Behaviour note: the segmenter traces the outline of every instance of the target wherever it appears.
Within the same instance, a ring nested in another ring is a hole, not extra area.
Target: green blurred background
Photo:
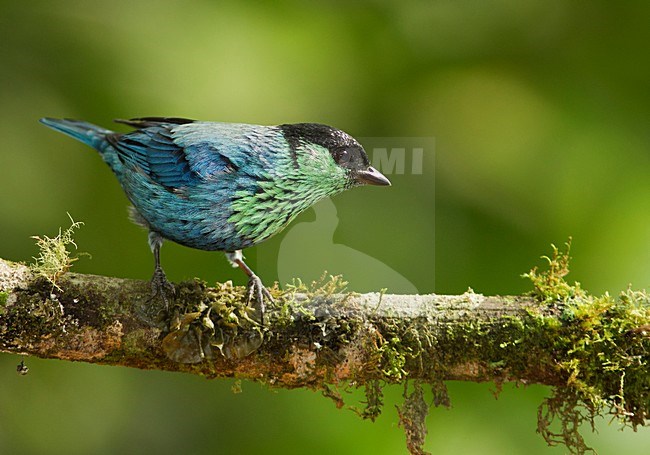
[[[75,263],[78,272],[148,279],[153,267],[144,232],[126,220],[127,200],[110,172],[93,151],[36,123],[40,116],[81,118],[108,126],[113,118],[154,115],[266,124],[313,121],[331,124],[375,143],[386,137],[435,138],[435,149],[426,147],[421,174],[391,175],[393,188],[358,188],[306,212],[285,233],[246,253],[267,281],[308,270],[344,271],[357,291],[387,286],[395,292],[414,286],[419,292],[461,293],[471,286],[476,292],[511,294],[529,289],[519,275],[540,262],[539,256],[574,236],[572,277],[593,293],[647,286],[650,261],[649,158],[650,78],[650,2],[480,0],[326,2],[102,1],[0,1],[0,214],[0,257],[27,262],[37,252],[30,235],[53,234],[68,223],[66,212],[85,224],[76,237],[80,250],[93,254]],[[383,416],[373,425],[313,392],[272,390],[244,381],[242,394],[232,394],[233,381],[212,381],[176,374],[27,359],[30,375],[16,375],[17,356],[1,355],[0,366],[0,454],[179,453],[393,454],[406,452],[394,409],[402,390],[389,388]],[[453,409],[432,409],[426,448],[434,453],[565,453],[565,448],[548,448],[536,433],[536,407],[549,391],[541,386],[507,387],[496,401],[489,385],[449,383]],[[244,280],[241,272],[230,269],[222,255],[165,244],[162,263],[171,279]],[[618,426],[600,419],[598,435],[587,433],[587,441],[603,454],[645,452],[650,443],[648,430],[618,432]],[[363,398],[357,393],[350,393],[350,404]]]

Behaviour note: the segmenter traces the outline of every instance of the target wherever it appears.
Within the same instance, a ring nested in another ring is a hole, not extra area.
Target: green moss
[[[275,301],[267,306],[266,316],[270,322],[263,326],[258,322],[259,318],[254,309],[242,300],[243,290],[234,286],[230,282],[219,284],[214,289],[206,290],[206,284],[197,280],[180,284],[177,288],[177,296],[171,309],[172,315],[168,334],[163,341],[163,348],[170,359],[182,363],[198,363],[218,355],[228,358],[243,358],[254,352],[261,346],[264,339],[270,342],[276,341],[283,328],[296,326],[295,322],[298,318],[306,324],[297,326],[308,330],[315,329],[310,325],[317,317],[305,307],[305,302],[311,302],[320,299],[332,299],[334,295],[340,296],[347,284],[340,276],[329,276],[325,274],[320,279],[308,285],[298,280],[291,284],[283,293],[276,287],[269,289]],[[319,326],[323,333],[327,332],[327,322],[317,322],[313,326]],[[298,294],[304,294],[306,298],[298,299]],[[271,331],[271,327],[278,329],[277,334]],[[346,299],[344,298],[338,303],[343,304]]]
[[[8,297],[8,293],[6,292],[0,292],[0,313],[1,315],[4,310],[4,308],[7,302]]]
[[[405,367],[407,361],[407,357],[412,357],[412,351],[410,347],[403,344],[398,336],[393,336],[382,344],[379,349],[382,359],[381,364],[382,372],[385,376],[387,380],[393,380],[398,382],[405,378],[408,374],[404,367]]]
[[[551,349],[547,351],[554,354],[553,363],[566,382],[555,387],[552,395],[540,406],[538,430],[550,444],[564,443],[573,453],[584,453],[588,448],[579,432],[580,425],[588,421],[593,427],[595,415],[610,414],[622,424],[636,427],[645,423],[645,416],[650,414],[650,377],[647,373],[650,344],[650,298],[646,292],[627,290],[616,299],[608,294],[598,297],[588,295],[577,283],[570,285],[563,279],[568,272],[568,243],[567,252],[561,253],[555,248],[547,271],[538,274],[535,269],[526,275],[532,281],[535,288],[533,293],[542,304],[552,305],[553,313],[547,317],[532,309],[524,320],[526,333],[544,336],[542,345]]]
[[[206,359],[211,359],[221,354],[227,358],[243,358],[258,349],[262,345],[263,335],[260,325],[255,319],[254,310],[241,299],[242,290],[233,286],[231,282],[220,284],[215,288],[206,291],[206,284],[198,280],[180,283],[176,290],[177,296],[170,310],[172,314],[168,333],[163,340],[163,348],[168,357],[175,362],[191,364],[199,363]]]
[[[564,277],[569,273],[569,269],[571,238],[566,244],[566,252],[560,252],[556,246],[552,244],[553,253],[551,257],[546,256],[542,256],[548,263],[548,270],[539,272],[536,266],[529,272],[522,276],[531,280],[534,288],[531,294],[543,302],[550,303],[550,302],[561,301],[572,298],[581,297],[585,295],[578,282],[571,284],[565,281]]]
[[[328,386],[325,382],[317,388],[320,389],[323,396],[330,399],[335,405],[339,409],[343,407],[345,403],[337,387],[333,387]]]
[[[137,356],[142,353],[141,346],[147,345],[142,341],[149,336],[149,331],[142,329],[137,329],[130,332],[122,338],[122,354],[129,356]]]
[[[413,390],[409,395],[408,390],[408,382],[405,383],[403,397],[404,401],[402,406],[397,406],[399,421],[399,425],[405,432],[407,448],[411,454],[425,454],[423,447],[427,433],[427,429],[425,420],[428,413],[429,406],[425,401],[422,387],[420,382],[414,380]]]
[[[365,392],[366,402],[363,411],[357,413],[364,419],[369,419],[374,422],[379,415],[381,414],[383,406],[383,390],[379,381],[375,380],[365,384]]]
[[[344,404],[338,388],[332,389],[327,384],[335,383],[343,354],[353,359],[349,364],[358,370],[344,373],[351,379],[347,387],[365,387],[365,400],[360,408],[350,407],[363,417],[373,420],[383,411],[383,385],[416,381],[432,384],[435,404],[450,405],[442,377],[457,377],[457,371],[472,371],[472,378],[502,381],[518,378],[524,382],[535,380],[554,384],[552,395],[543,402],[538,411],[538,430],[550,444],[564,443],[572,453],[584,453],[588,449],[579,431],[583,423],[593,424],[595,416],[609,414],[625,426],[643,425],[650,412],[650,376],[646,373],[650,352],[650,298],[646,292],[627,290],[618,296],[591,296],[576,283],[567,282],[570,246],[568,242],[564,252],[553,247],[553,255],[545,258],[548,267],[543,270],[534,269],[524,276],[531,280],[536,303],[517,315],[497,317],[491,320],[469,317],[441,327],[432,322],[437,316],[433,312],[418,319],[368,315],[367,309],[356,308],[345,292],[346,283],[338,276],[325,275],[309,285],[296,280],[282,292],[276,287],[270,290],[275,300],[267,309],[268,324],[261,326],[251,308],[242,301],[242,290],[227,282],[207,291],[205,283],[197,280],[180,283],[170,312],[172,316],[163,346],[169,358],[180,363],[197,363],[217,357],[241,358],[256,352],[263,342],[265,351],[274,353],[276,347],[285,349],[294,340],[310,340],[309,350],[316,351],[314,366],[325,378],[322,383],[308,383],[309,387],[320,390],[341,408]],[[54,281],[42,274],[33,295],[8,309],[2,318],[17,319],[16,327],[36,327],[36,332],[10,334],[22,342],[41,333],[57,333],[62,322],[59,302],[46,300],[60,275],[54,274]],[[400,421],[409,439],[409,447],[416,451],[424,439],[421,384],[417,382],[399,409]],[[154,367],[159,360],[134,351],[151,332],[143,330],[130,333],[112,358],[137,357]],[[471,315],[475,293],[467,292],[467,313]],[[7,301],[7,292],[0,294],[0,312]],[[74,305],[66,305],[66,317],[74,316]]]
[[[650,359],[650,296],[644,291],[627,290],[616,297],[607,294],[598,297],[589,295],[578,283],[569,284],[566,280],[569,262],[569,244],[563,253],[554,247],[552,257],[546,257],[549,269],[540,271],[535,269],[526,275],[533,283],[533,295],[538,303],[517,315],[479,321],[470,318],[467,322],[456,322],[443,328],[432,326],[429,318],[407,322],[387,318],[371,321],[378,332],[375,336],[376,354],[368,358],[367,370],[380,369],[387,383],[403,382],[407,377],[422,378],[433,384],[441,384],[440,379],[456,369],[460,371],[470,369],[486,380],[535,380],[553,384],[552,394],[539,408],[538,430],[549,444],[565,444],[571,453],[583,453],[589,449],[579,431],[582,423],[594,424],[595,416],[609,414],[625,426],[636,427],[645,423],[645,416],[650,414],[650,377],[647,366]],[[368,405],[367,410],[359,413],[376,416],[382,408]],[[437,403],[448,404],[446,393],[435,394]],[[358,384],[368,387],[361,378]],[[373,388],[370,397],[378,395]]]
[[[347,284],[341,277],[323,274],[322,278],[307,285],[298,280],[291,284],[282,293],[276,286],[269,289],[275,301],[268,304],[265,316],[269,322],[262,327],[255,309],[242,300],[243,289],[233,286],[231,282],[220,284],[215,288],[208,289],[205,283],[198,280],[180,283],[176,289],[176,297],[169,311],[171,315],[163,342],[163,348],[168,357],[175,362],[193,364],[218,356],[232,359],[245,357],[256,351],[266,339],[267,346],[281,343],[283,338],[300,335],[286,332],[288,330],[313,332],[314,344],[335,331],[331,328],[332,320],[327,313],[316,315],[305,306],[306,302],[323,301],[336,301],[335,305],[345,305],[348,294],[342,294]],[[334,341],[329,339],[321,344],[325,347]],[[335,325],[340,328],[340,320]]]
[[[242,383],[240,379],[236,379],[233,383],[231,387],[231,390],[233,394],[241,394],[243,391],[242,387]]]
[[[74,231],[84,224],[80,222],[75,222],[69,214],[71,226],[64,231],[60,228],[57,236],[53,238],[46,236],[33,236],[39,249],[39,255],[33,259],[36,261],[30,266],[31,271],[37,276],[43,277],[49,281],[53,287],[59,288],[57,282],[61,276],[67,272],[71,267],[73,262],[77,260],[78,256],[71,256],[68,248],[71,244],[76,250],[77,246],[73,239]]]
[[[30,283],[28,288],[17,294],[17,299],[10,307],[2,306],[2,317],[3,327],[0,333],[5,340],[10,340],[11,344],[17,346],[26,346],[39,341],[44,337],[56,337],[62,335],[66,329],[64,324],[69,321],[62,311],[60,302],[57,296],[51,293],[51,285],[47,280],[40,278]]]

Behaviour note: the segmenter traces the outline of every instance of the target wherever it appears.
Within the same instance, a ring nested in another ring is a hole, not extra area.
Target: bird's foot
[[[172,283],[168,281],[162,268],[158,267],[155,270],[150,283],[151,289],[151,294],[144,304],[136,310],[139,317],[146,323],[152,326],[166,330],[170,317],[170,302],[175,296],[175,289]]]
[[[259,315],[259,320],[260,324],[264,325],[265,299],[273,304],[274,301],[269,291],[263,284],[261,280],[257,275],[254,274],[250,276],[247,287],[247,295],[246,302],[250,307],[253,300],[256,302],[255,308]]]
[[[156,267],[151,280],[151,291],[152,289],[151,300],[160,299],[164,304],[165,310],[169,310],[169,301],[175,297],[175,289],[172,283],[168,281],[162,267]]]

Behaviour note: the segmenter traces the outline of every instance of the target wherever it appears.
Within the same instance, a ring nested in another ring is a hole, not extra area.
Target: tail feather
[[[106,143],[106,136],[115,132],[83,121],[68,119],[41,118],[40,122],[49,127],[93,147],[101,152]]]

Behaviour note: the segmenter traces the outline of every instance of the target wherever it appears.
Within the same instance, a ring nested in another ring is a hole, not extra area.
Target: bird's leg
[[[168,294],[173,297],[175,293],[174,286],[168,281],[164,272],[160,264],[160,249],[164,239],[156,231],[149,231],[149,244],[154,256],[155,266],[154,273],[151,280],[152,298],[160,297],[164,304],[167,311],[169,308]]]
[[[265,305],[264,300],[266,299],[271,302],[274,301],[269,291],[264,286],[260,278],[245,264],[241,250],[238,250],[233,252],[226,252],[227,260],[235,267],[239,267],[248,275],[249,279],[247,287],[247,296],[246,301],[247,305],[250,305],[252,300],[256,301],[258,310],[260,315],[260,323],[264,325],[264,319]]]

